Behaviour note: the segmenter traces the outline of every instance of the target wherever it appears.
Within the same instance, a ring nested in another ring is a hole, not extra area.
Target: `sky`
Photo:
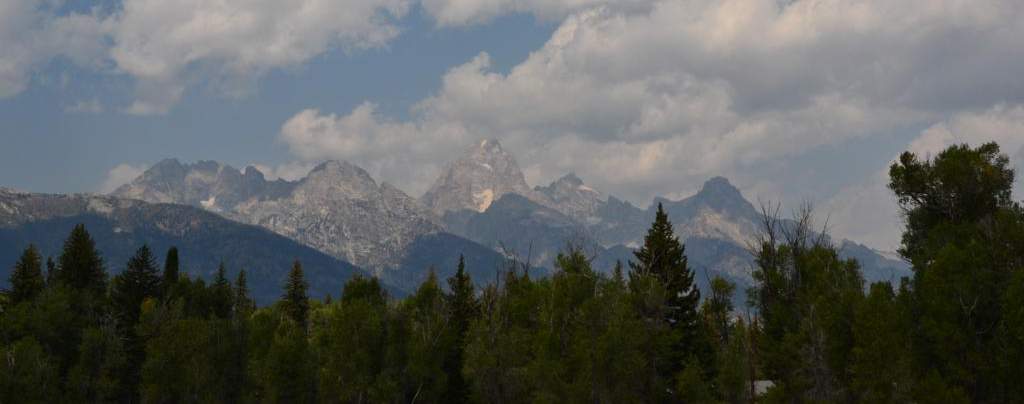
[[[753,202],[780,202],[791,208],[809,201],[834,234],[889,251],[897,248],[902,220],[885,180],[889,163],[905,149],[929,156],[951,144],[996,141],[1024,173],[1024,2],[1013,0],[296,0],[2,0],[0,8],[0,186],[39,192],[106,192],[126,182],[160,159],[215,160],[239,167],[254,165],[270,177],[299,178],[322,159],[348,160],[417,197],[428,188],[445,164],[478,140],[493,137],[516,156],[530,185],[542,185],[573,171],[591,186],[645,208],[656,195],[677,199],[693,194],[710,176],[726,176]]]

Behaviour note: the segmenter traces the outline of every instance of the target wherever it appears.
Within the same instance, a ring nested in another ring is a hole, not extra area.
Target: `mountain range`
[[[669,215],[704,288],[712,275],[722,275],[738,283],[741,291],[752,284],[753,261],[746,244],[759,230],[762,215],[725,177],[710,178],[696,195],[680,200],[657,198],[644,209],[588,186],[572,172],[545,186],[529,187],[514,157],[497,140],[489,139],[473,144],[457,159],[447,164],[439,177],[421,197],[414,198],[386,182],[378,183],[363,169],[347,162],[327,161],[315,167],[306,177],[295,181],[269,180],[253,166],[241,170],[210,160],[185,165],[175,159],[164,159],[109,195],[42,195],[6,191],[0,194],[0,233],[20,245],[41,236],[38,229],[57,227],[90,218],[103,246],[128,240],[123,229],[147,229],[132,241],[152,243],[156,247],[177,242],[185,254],[194,247],[201,274],[212,272],[212,256],[224,256],[223,244],[188,244],[195,228],[185,224],[199,223],[218,230],[218,235],[231,243],[257,249],[264,255],[282,255],[286,245],[293,257],[265,260],[281,266],[264,279],[268,292],[278,285],[289,265],[278,261],[298,258],[329,266],[317,286],[338,292],[344,279],[364,271],[379,277],[398,293],[412,291],[432,268],[441,278],[451,274],[461,254],[477,282],[491,282],[509,257],[516,257],[542,273],[552,265],[554,258],[569,242],[586,250],[599,270],[610,270],[616,261],[625,263],[640,244],[659,203]],[[842,255],[859,259],[867,280],[895,280],[910,273],[905,262],[845,239],[839,243]],[[152,212],[165,212],[177,221],[158,221]],[[260,264],[248,262],[236,265],[254,268]],[[6,249],[0,259],[12,262]],[[117,248],[111,257],[122,258]],[[145,218],[156,220],[149,224],[141,222]]]

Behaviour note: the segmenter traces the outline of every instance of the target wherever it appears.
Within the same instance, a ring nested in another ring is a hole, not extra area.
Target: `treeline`
[[[120,274],[108,279],[105,265],[84,226],[72,230],[57,261],[44,261],[35,247],[28,247],[14,269],[0,308],[0,402],[281,402],[290,403],[477,402],[494,403],[549,402],[627,403],[632,402],[1021,402],[1024,396],[1024,240],[1024,210],[1010,198],[1014,174],[995,143],[974,148],[955,145],[928,161],[906,152],[890,169],[890,185],[906,215],[907,226],[900,253],[912,263],[915,275],[895,288],[889,283],[864,284],[856,261],[841,259],[822,231],[816,231],[809,208],[783,221],[776,209],[765,209],[764,231],[751,242],[756,286],[748,291],[749,308],[732,307],[735,285],[719,277],[712,280],[709,296],[700,296],[682,244],[661,208],[633,260],[606,271],[595,270],[583,250],[570,246],[556,258],[553,276],[533,279],[526,266],[511,260],[497,283],[477,287],[461,262],[454,277],[439,281],[432,272],[415,293],[401,300],[391,298],[375,278],[354,277],[345,285],[338,299],[309,300],[300,262],[294,263],[277,304],[256,309],[246,287],[244,271],[230,281],[222,265],[211,284],[179,272],[177,250],[168,251],[161,269],[149,248],[142,246]]]

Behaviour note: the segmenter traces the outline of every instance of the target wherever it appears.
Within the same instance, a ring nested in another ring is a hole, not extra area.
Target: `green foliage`
[[[157,297],[160,292],[160,279],[158,275],[155,260],[148,246],[143,245],[128,262],[125,271],[114,277],[111,298],[119,313],[119,319],[124,327],[131,327],[138,322],[142,303],[145,299]]]
[[[850,365],[851,387],[857,394],[859,401],[870,403],[895,403],[912,401],[913,378],[911,372],[910,354],[911,350],[910,319],[906,306],[901,304],[889,283],[876,283],[870,286],[870,292],[857,308],[854,319],[854,343]]]
[[[57,401],[60,382],[58,371],[54,366],[54,362],[35,339],[28,337],[6,346],[0,347],[0,354],[4,359],[0,364],[0,402],[45,403]]]
[[[103,261],[95,247],[95,243],[83,225],[79,224],[74,228],[65,242],[59,261],[57,280],[74,289],[87,291],[94,296],[100,296],[106,292],[107,284],[107,276]]]
[[[219,318],[224,319],[230,318],[235,302],[235,293],[230,283],[227,278],[225,265],[221,263],[218,268],[213,284],[211,285],[210,296],[213,315]]]
[[[308,323],[309,301],[307,293],[308,286],[304,278],[301,262],[295,261],[290,272],[289,272],[284,295],[281,301],[282,310],[300,329],[305,330]]]
[[[168,249],[166,256],[162,275],[161,292],[161,296],[169,296],[173,291],[174,286],[176,286],[179,280],[180,274],[179,253],[177,247],[172,247]]]
[[[396,334],[389,309],[385,301],[384,293],[376,279],[356,277],[346,283],[340,301],[324,307],[316,312],[313,340],[318,352],[322,352],[319,379],[319,390],[322,397],[330,397],[332,402],[376,402],[389,401],[398,396],[396,381],[401,376],[400,370],[394,363],[393,347],[389,340]]]
[[[473,281],[466,271],[464,258],[460,256],[455,275],[448,279],[450,294],[446,296],[448,311],[450,340],[444,361],[443,367],[448,379],[448,385],[442,397],[442,402],[455,403],[465,403],[469,398],[469,387],[462,371],[465,364],[464,352],[467,344],[467,336],[471,323],[479,317],[480,311],[479,302],[476,296]]]
[[[839,259],[838,252],[822,234],[815,235],[811,230],[812,218],[810,209],[805,207],[794,221],[786,222],[766,214],[766,225],[755,252],[757,265],[754,276],[758,284],[751,294],[761,316],[763,337],[759,345],[765,375],[777,384],[773,395],[787,401],[844,401],[850,397],[848,368],[853,342],[853,312],[863,297],[862,280],[856,261]]]
[[[210,282],[179,272],[178,250],[169,250],[161,277],[148,247],[139,248],[107,290],[104,263],[83,225],[73,228],[56,266],[50,263],[44,280],[40,253],[30,246],[16,264],[0,317],[0,402],[143,402],[166,403],[233,402],[341,403],[470,402],[504,403],[763,402],[916,402],[920,403],[1017,402],[1024,394],[1024,348],[1024,209],[1009,199],[1013,172],[994,144],[976,148],[956,145],[927,162],[907,153],[891,168],[891,185],[908,219],[901,252],[913,264],[914,278],[903,280],[897,290],[887,283],[875,283],[865,292],[858,262],[842,259],[826,235],[813,231],[809,207],[788,221],[765,209],[765,230],[754,242],[756,287],[748,291],[750,308],[742,317],[731,303],[736,286],[723,278],[710,279],[710,293],[701,303],[683,247],[661,207],[626,277],[621,263],[612,268],[595,268],[581,249],[571,244],[556,257],[553,275],[532,280],[523,265],[510,261],[499,281],[477,290],[462,259],[444,290],[432,270],[413,295],[392,300],[377,278],[351,277],[337,300],[310,301],[302,264],[293,262],[279,303],[257,309],[242,270],[231,284],[223,264]],[[774,385],[758,398],[755,386]]]
[[[70,371],[68,383],[68,394],[72,401],[79,402],[122,401],[131,396],[130,386],[126,386],[122,382],[123,373],[128,363],[128,359],[123,342],[117,329],[113,324],[104,324],[98,327],[92,327],[83,331],[77,364]]]
[[[42,269],[41,257],[38,251],[34,245],[29,245],[19,259],[10,275],[9,281],[11,285],[11,289],[6,293],[7,301],[6,305],[14,305],[31,300],[41,293],[45,285],[45,280],[43,276]]]
[[[246,272],[242,270],[240,270],[236,278],[233,292],[234,298],[233,309],[237,318],[243,319],[247,318],[255,309],[255,303],[251,296],[247,285]]]
[[[1022,393],[1019,383],[1009,382],[1019,376],[1022,351],[1012,345],[1017,341],[1011,330],[1015,321],[1013,304],[1017,304],[1014,280],[1024,268],[1024,210],[1010,199],[1014,175],[1007,157],[1000,153],[998,145],[990,143],[974,148],[964,145],[950,147],[931,160],[921,161],[913,153],[904,153],[890,169],[890,188],[894,191],[907,218],[907,227],[903,237],[901,253],[913,263],[914,276],[909,303],[914,322],[913,347],[915,378],[953,392],[962,392],[972,401],[1008,401]]]

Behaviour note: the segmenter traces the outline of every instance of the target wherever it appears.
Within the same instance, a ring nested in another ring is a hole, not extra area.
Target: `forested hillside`
[[[49,261],[30,245],[15,262],[0,307],[0,402],[203,402],[344,403],[469,402],[492,403],[548,402],[583,403],[673,402],[699,403],[792,402],[940,403],[1022,401],[1024,366],[1024,209],[1010,196],[1015,174],[996,143],[977,147],[953,146],[929,159],[906,152],[891,166],[889,186],[907,218],[900,253],[912,266],[913,274],[900,282],[866,283],[857,260],[843,257],[807,207],[786,218],[770,205],[753,237],[754,281],[745,306],[734,305],[735,283],[720,277],[711,278],[709,292],[701,294],[688,256],[701,246],[681,243],[665,209],[659,204],[641,245],[627,262],[594,262],[584,246],[569,244],[555,257],[552,275],[539,277],[523,262],[509,257],[491,283],[475,282],[464,260],[430,273],[411,296],[396,299],[377,279],[356,274],[333,297],[310,299],[311,282],[301,261],[293,262],[276,302],[257,308],[245,272],[218,267],[210,283],[185,273],[178,262],[190,251],[140,245],[126,262],[107,262],[84,224],[71,227],[58,255]],[[111,278],[111,265],[126,269]]]

